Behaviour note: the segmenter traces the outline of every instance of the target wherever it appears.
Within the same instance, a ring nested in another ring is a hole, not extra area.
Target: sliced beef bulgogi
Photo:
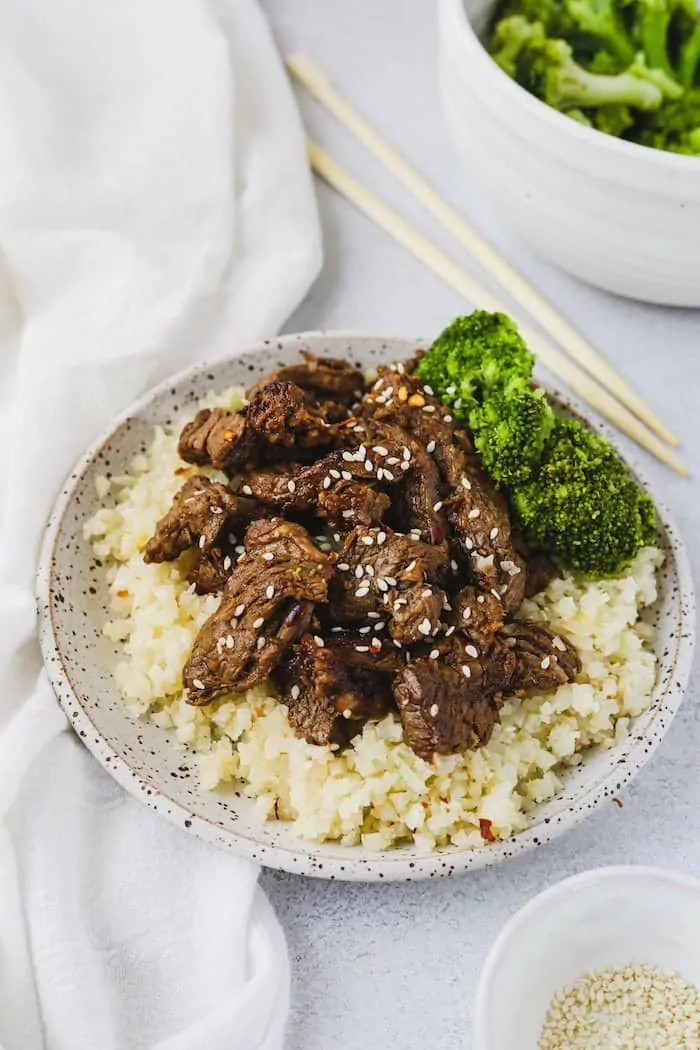
[[[205,704],[229,692],[247,688],[267,678],[285,652],[309,627],[315,603],[326,601],[328,581],[333,571],[332,560],[316,548],[307,532],[301,526],[278,519],[256,521],[249,527],[245,537],[246,552],[227,581],[219,608],[202,627],[182,675],[190,704]]]
[[[293,728],[310,743],[340,747],[346,745],[367,720],[385,717],[392,705],[389,678],[369,675],[366,671],[356,671],[345,661],[343,650],[335,645],[333,641],[307,635],[296,645],[286,666],[281,672],[283,687],[283,702],[287,705],[289,721]]]
[[[458,628],[469,636],[478,647],[486,647],[504,624],[504,613],[503,604],[500,599],[489,592],[482,593],[472,585],[468,585],[458,592],[452,601],[454,616],[453,621]]]
[[[196,475],[187,480],[174,498],[171,508],[157,523],[154,535],[147,544],[143,560],[148,563],[171,561],[188,549],[196,548],[204,552],[211,550],[223,534],[229,532],[237,520],[245,518],[251,501],[242,500],[223,485],[210,481],[206,476]]]
[[[249,393],[251,400],[265,384],[276,381],[289,382],[309,393],[317,404],[324,406],[324,414],[338,417],[334,421],[342,419],[347,409],[360,400],[364,390],[364,378],[361,372],[342,359],[326,358],[318,358],[307,351],[302,351],[303,361],[292,365],[281,366],[258,382]]]
[[[525,597],[531,597],[545,590],[550,582],[558,575],[557,567],[551,559],[544,553],[538,552],[527,557],[527,574],[525,592]]]
[[[447,597],[437,582],[448,563],[446,545],[435,546],[379,528],[357,527],[348,534],[338,555],[337,571],[332,583],[330,595],[330,613],[338,623],[363,621],[367,626],[373,623],[372,615],[379,614],[386,623],[393,638],[403,644],[422,641],[437,632]]]
[[[543,624],[524,621],[515,621],[502,628],[501,635],[516,657],[516,667],[510,687],[516,692],[529,689],[548,691],[574,680],[581,668],[580,658],[572,644]]]

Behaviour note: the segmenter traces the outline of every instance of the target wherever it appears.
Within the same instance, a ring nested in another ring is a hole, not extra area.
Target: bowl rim
[[[648,164],[690,173],[696,168],[696,173],[700,172],[700,157],[675,153],[628,141],[587,126],[566,116],[533,95],[505,73],[490,56],[478,36],[467,14],[463,0],[441,0],[443,17],[451,19],[478,70],[479,74],[495,76],[502,92],[511,97],[515,105],[521,105],[542,123],[550,125],[554,133],[565,134],[589,147],[598,147],[619,158],[638,159],[643,156]],[[452,39],[452,35],[442,32],[443,39]]]
[[[675,522],[666,505],[652,494],[659,519],[668,536],[680,583],[676,599],[679,621],[684,629],[678,632],[675,671],[663,699],[669,718],[661,733],[632,742],[624,767],[608,769],[577,800],[577,804],[545,828],[534,825],[509,838],[476,850],[445,847],[421,854],[420,858],[407,858],[400,848],[377,852],[361,851],[341,858],[323,855],[321,871],[314,860],[314,843],[299,839],[299,849],[259,841],[230,829],[217,826],[142,778],[101,734],[82,705],[61,652],[55,627],[52,591],[56,549],[63,520],[95,457],[128,420],[179,384],[220,368],[242,355],[269,354],[271,345],[300,345],[320,339],[345,349],[351,339],[368,339],[376,343],[401,342],[409,354],[425,346],[427,341],[399,335],[352,330],[317,331],[287,334],[274,340],[263,340],[216,361],[204,361],[179,371],[143,393],[108,424],[67,475],[46,525],[38,565],[35,588],[39,619],[39,639],[44,663],[55,695],[83,743],[121,786],[176,825],[203,839],[270,867],[315,877],[354,881],[390,881],[449,876],[496,864],[551,841],[584,819],[640,772],[663,739],[684,697],[692,664],[694,646],[695,600],[693,581],[686,549]],[[648,482],[635,459],[623,451],[610,427],[561,388],[547,382],[544,388],[609,440],[643,487],[652,493]]]
[[[483,965],[476,992],[473,1032],[475,1050],[493,1050],[490,1030],[490,1020],[493,1014],[492,1002],[494,978],[514,936],[526,929],[539,914],[554,902],[583,890],[596,883],[653,880],[664,883],[667,887],[688,890],[700,897],[700,879],[688,874],[659,866],[630,864],[603,866],[581,872],[554,883],[532,897],[510,916],[501,929],[490,949]]]

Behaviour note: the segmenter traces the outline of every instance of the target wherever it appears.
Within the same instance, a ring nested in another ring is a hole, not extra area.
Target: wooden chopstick
[[[492,311],[504,312],[507,308],[502,303],[434,244],[354,178],[313,142],[308,143],[310,163],[314,171],[454,289],[461,294],[475,307]],[[536,332],[516,318],[523,337],[547,368],[600,413],[659,460],[681,475],[688,475],[688,470],[674,453],[634,415],[586,373]]]
[[[549,334],[573,358],[596,378],[601,386],[606,387],[668,444],[678,447],[679,441],[630,386],[588,341],[577,331],[463,218],[372,128],[356,109],[339,94],[323,71],[304,55],[294,54],[287,57],[286,63],[290,73],[348,129],[402,184],[441,224]]]

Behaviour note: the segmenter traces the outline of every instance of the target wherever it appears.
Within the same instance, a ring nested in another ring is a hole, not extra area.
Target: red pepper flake
[[[481,817],[479,820],[480,833],[483,840],[487,842],[492,843],[497,840],[492,831],[492,821]]]
[[[129,591],[126,589],[121,589],[116,591],[116,593],[117,597],[124,598],[129,596]]]
[[[429,804],[426,800],[422,800],[421,802],[421,806],[425,809],[429,808]]]
[[[179,476],[185,474],[189,472],[189,468],[185,467],[178,467],[173,471],[174,475]]]
[[[623,809],[624,805],[622,801],[617,797],[613,797],[612,801],[621,809]]]

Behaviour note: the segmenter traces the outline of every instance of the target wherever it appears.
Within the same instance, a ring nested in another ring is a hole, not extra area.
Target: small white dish
[[[444,110],[453,139],[469,171],[529,245],[550,262],[592,284],[631,298],[669,305],[700,307],[700,158],[674,154],[627,142],[591,129],[545,105],[502,72],[483,47],[480,39],[495,8],[495,0],[440,0],[440,72]]]
[[[483,970],[477,994],[473,1050],[535,1050],[552,997],[564,986],[575,983],[584,973],[613,966],[644,963],[677,972],[700,988],[700,881],[668,870],[648,867],[621,866],[596,869],[562,881],[534,898],[507,923],[491,950]]]

